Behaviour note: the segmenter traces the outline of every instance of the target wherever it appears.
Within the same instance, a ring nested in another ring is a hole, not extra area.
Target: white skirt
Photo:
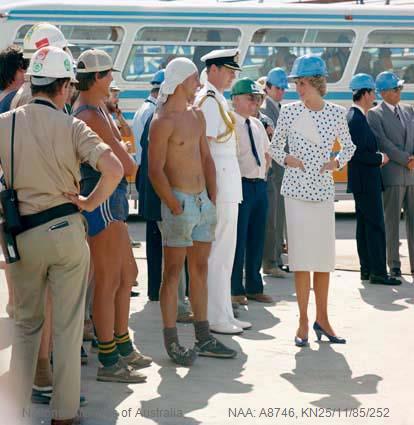
[[[334,201],[330,200],[321,202],[306,201],[285,197],[286,218],[287,222],[288,252],[289,270],[299,271],[332,272],[335,267],[335,222]]]

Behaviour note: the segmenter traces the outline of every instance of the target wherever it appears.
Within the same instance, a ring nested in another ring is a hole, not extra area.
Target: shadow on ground
[[[362,394],[372,394],[377,393],[377,385],[383,378],[373,374],[367,374],[356,377],[352,377],[352,371],[344,355],[335,351],[329,343],[321,342],[317,350],[313,350],[309,347],[305,347],[298,352],[295,357],[296,361],[296,368],[290,373],[283,373],[281,376],[295,386],[298,391],[303,393],[318,394],[324,394],[322,398],[312,401],[311,404],[319,407],[335,409],[356,408],[362,405],[355,396]]]
[[[204,408],[208,405],[210,399],[215,396],[226,397],[226,394],[240,394],[252,391],[252,386],[238,381],[243,372],[247,357],[241,350],[239,344],[229,336],[217,336],[221,341],[239,352],[237,359],[215,359],[199,357],[191,368],[185,368],[177,367],[168,357],[163,346],[162,335],[162,326],[158,302],[147,302],[143,310],[138,313],[133,313],[130,318],[130,327],[135,330],[135,344],[145,352],[152,356],[155,364],[159,366],[160,382],[156,391],[157,396],[151,399],[141,401],[140,414],[160,425],[197,425],[202,423],[190,414]],[[178,324],[178,330],[180,341],[183,345],[190,346],[194,345],[194,331],[192,325]],[[203,418],[203,424],[208,422],[207,418]],[[192,395],[186,399],[186,394]]]

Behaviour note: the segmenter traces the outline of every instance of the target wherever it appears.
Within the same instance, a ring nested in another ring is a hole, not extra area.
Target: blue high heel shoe
[[[297,336],[295,336],[294,341],[296,346],[299,347],[304,347],[309,345],[308,340],[308,338],[303,338],[303,339]]]
[[[326,332],[316,321],[313,326],[313,327],[319,342],[321,339],[322,335],[324,335],[328,338],[331,343],[343,344],[347,343],[345,339],[340,337],[331,335]]]

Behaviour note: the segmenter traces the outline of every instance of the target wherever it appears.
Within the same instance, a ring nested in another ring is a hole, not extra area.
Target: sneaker
[[[176,322],[181,323],[192,323],[194,320],[194,315],[191,311],[187,311],[185,312],[177,315],[177,317]]]
[[[211,336],[206,341],[202,342],[196,341],[195,348],[199,356],[211,357],[220,358],[233,358],[237,356],[237,352],[234,350],[227,347],[219,341],[215,337]]]
[[[88,361],[88,354],[86,350],[82,344],[80,352],[81,361],[81,365],[87,365]]]
[[[124,362],[129,366],[137,370],[143,368],[148,367],[150,366],[152,362],[152,358],[144,355],[137,350],[133,350],[129,355],[125,356],[121,356]]]
[[[31,403],[36,404],[49,405],[53,394],[53,388],[52,386],[44,387],[39,387],[35,385],[34,384],[32,388]],[[80,407],[87,405],[87,401],[85,396],[81,395],[80,398]]]
[[[167,349],[167,352],[170,358],[176,363],[180,365],[188,367],[193,364],[197,356],[197,352],[193,349],[189,349],[182,346],[175,342],[172,342]]]
[[[114,365],[107,367],[102,367],[98,368],[97,376],[97,380],[103,382],[135,383],[141,383],[146,381],[147,377],[140,372],[129,366],[120,358]]]

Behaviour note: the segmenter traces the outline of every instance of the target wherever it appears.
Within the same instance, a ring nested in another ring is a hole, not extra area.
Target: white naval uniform
[[[208,319],[212,327],[217,325],[231,323],[234,319],[231,301],[231,277],[235,253],[237,233],[238,205],[242,200],[242,192],[241,175],[237,155],[237,147],[236,138],[234,132],[226,143],[209,142],[210,151],[215,163],[217,187],[217,223],[215,236],[208,262]],[[226,131],[226,126],[221,116],[216,100],[208,97],[201,106],[206,122],[206,133],[207,137],[215,138]],[[222,94],[211,83],[207,82],[197,95],[195,103],[197,105],[210,89],[215,92],[216,99],[221,103],[225,111],[229,111],[228,103]]]

